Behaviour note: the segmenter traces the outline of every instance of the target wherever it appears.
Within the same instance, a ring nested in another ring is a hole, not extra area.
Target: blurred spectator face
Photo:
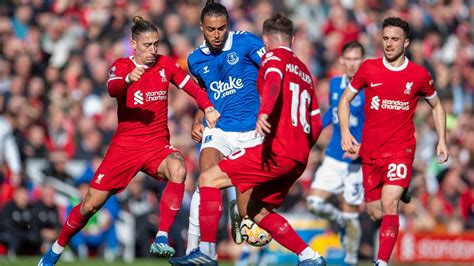
[[[16,9],[15,16],[22,24],[28,24],[32,17],[32,11],[30,6],[26,5],[22,5]]]
[[[55,204],[54,199],[56,191],[55,190],[53,187],[47,185],[42,188],[41,201],[47,206],[54,206]]]
[[[357,48],[348,48],[343,54],[340,59],[340,62],[344,69],[344,72],[348,77],[350,79],[353,77],[362,61],[363,57],[361,49]]]
[[[207,46],[213,51],[220,51],[223,47],[228,36],[228,30],[229,25],[226,16],[205,16],[201,25],[201,29],[203,33]]]
[[[13,199],[18,207],[22,209],[25,208],[28,204],[28,192],[26,188],[22,187],[18,187],[15,192],[14,197]]]
[[[28,138],[30,143],[35,147],[38,147],[43,146],[46,140],[45,132],[44,128],[38,125],[34,125],[30,127],[28,134]]]
[[[159,36],[157,32],[152,31],[150,32],[142,32],[136,39],[132,39],[131,44],[135,52],[135,60],[140,64],[148,65],[152,65],[155,63],[158,51]]]
[[[405,49],[408,45],[409,41],[406,37],[404,32],[402,28],[393,26],[388,26],[383,29],[382,34],[382,38],[383,52],[386,59],[390,62],[394,62],[399,58],[404,55]]]
[[[32,77],[29,83],[28,90],[28,96],[31,98],[37,98],[41,97],[44,93],[44,82],[42,78],[38,77]]]
[[[25,54],[20,54],[20,55],[16,57],[16,59],[14,63],[14,72],[24,78],[28,78],[30,75],[32,63],[30,57]]]

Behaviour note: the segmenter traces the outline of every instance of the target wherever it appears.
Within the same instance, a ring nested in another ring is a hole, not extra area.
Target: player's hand
[[[202,140],[203,133],[204,129],[205,128],[203,124],[199,122],[200,123],[194,123],[191,133],[192,139],[198,143],[200,143]]]
[[[207,124],[209,128],[213,128],[216,126],[217,122],[220,117],[220,113],[213,107],[209,107],[205,109],[205,116]]]
[[[271,124],[267,121],[268,119],[268,115],[266,114],[260,114],[258,117],[256,125],[256,135],[260,135],[264,136],[269,133],[271,132]]]
[[[127,83],[132,83],[139,80],[142,75],[144,72],[145,71],[143,67],[136,67],[128,74],[126,79]],[[131,82],[128,82],[129,81]]]
[[[348,158],[354,161],[358,159],[359,158],[359,154],[360,146],[355,146],[356,150],[356,152],[354,153],[344,152],[343,156],[341,157],[344,158]]]
[[[445,142],[439,142],[437,146],[437,160],[438,164],[441,164],[447,161],[449,157],[449,154],[447,146]]]
[[[343,150],[344,151],[350,154],[358,154],[358,153],[360,146],[360,145],[356,139],[349,133],[345,134],[342,134],[341,141],[341,146]]]

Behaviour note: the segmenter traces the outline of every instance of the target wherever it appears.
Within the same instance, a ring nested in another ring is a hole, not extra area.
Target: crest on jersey
[[[108,75],[110,79],[111,78],[116,76],[115,72],[116,70],[116,66],[113,66],[109,71]]]
[[[167,82],[166,74],[165,73],[165,69],[161,69],[159,72],[160,75],[162,79],[162,82]]]
[[[232,52],[227,55],[227,63],[231,64],[229,65],[234,65],[239,62],[239,57],[238,57],[236,52]]]
[[[406,88],[404,92],[404,94],[410,94],[412,85],[413,85],[413,82],[407,82],[406,84]]]

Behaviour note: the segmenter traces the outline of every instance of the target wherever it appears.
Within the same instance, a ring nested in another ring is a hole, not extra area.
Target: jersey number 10
[[[311,128],[307,120],[307,110],[309,107],[311,100],[310,96],[307,90],[303,90],[300,94],[300,85],[296,83],[290,82],[289,84],[289,88],[292,92],[291,113],[291,119],[293,127],[297,127],[298,123],[298,110],[299,112],[299,120],[302,126],[305,133],[309,134]]]

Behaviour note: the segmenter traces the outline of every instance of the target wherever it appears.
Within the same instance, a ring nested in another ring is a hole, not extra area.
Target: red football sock
[[[379,239],[380,245],[379,243],[378,259],[388,262],[390,258],[392,252],[397,238],[399,227],[399,215],[383,215],[381,224],[380,228]]]
[[[184,192],[185,186],[181,183],[177,183],[169,182],[163,192],[160,202],[160,220],[159,231],[169,232],[170,227],[174,223],[176,216],[180,209],[182,203]]]
[[[208,242],[217,243],[218,224],[222,213],[222,197],[220,189],[215,188],[211,187],[200,187],[200,194],[199,219],[201,235],[201,242]]]
[[[70,239],[86,225],[89,219],[89,217],[85,217],[80,213],[80,209],[81,203],[77,205],[71,210],[71,211],[65,223],[62,228],[57,241],[60,246],[64,247],[69,243]]]
[[[296,232],[291,226],[285,218],[278,214],[272,212],[265,217],[258,223],[258,226],[270,233],[275,240],[283,246],[298,255],[308,246],[299,236]]]

